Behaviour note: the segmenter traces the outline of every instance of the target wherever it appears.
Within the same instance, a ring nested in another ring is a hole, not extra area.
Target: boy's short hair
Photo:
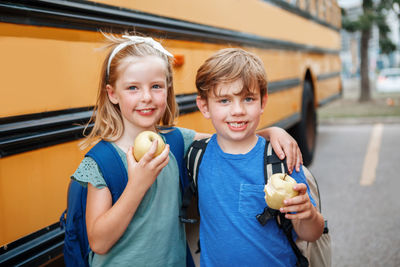
[[[206,99],[212,93],[217,95],[216,89],[219,84],[233,82],[239,79],[243,81],[243,88],[241,93],[251,93],[258,88],[262,98],[267,92],[267,78],[264,65],[260,58],[254,54],[239,48],[228,48],[220,50],[205,61],[200,67],[197,72],[196,79],[196,85],[198,93],[201,98]]]

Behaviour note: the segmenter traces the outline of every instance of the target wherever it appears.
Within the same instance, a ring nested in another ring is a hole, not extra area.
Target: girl
[[[153,142],[151,149],[137,163],[132,155],[132,145],[135,138],[141,131],[148,130],[156,132],[160,130],[160,125],[172,126],[177,114],[177,108],[174,95],[171,64],[169,58],[173,56],[157,42],[150,38],[124,35],[122,38],[108,37],[114,46],[103,65],[97,102],[95,108],[94,127],[83,143],[84,148],[101,139],[110,142],[115,148],[123,161],[128,174],[128,182],[120,198],[112,206],[112,198],[101,173],[95,161],[89,157],[84,158],[72,178],[88,186],[86,213],[86,221],[89,243],[92,251],[89,259],[90,265],[101,266],[105,265],[116,266],[186,266],[186,244],[184,226],[179,220],[179,212],[181,200],[178,165],[174,157],[169,157],[169,145],[158,157],[153,157],[156,151],[157,141]],[[263,135],[271,138],[279,155],[283,154],[280,144],[284,144],[283,150],[293,159],[288,164],[292,169],[295,164],[299,167],[301,160],[296,142],[282,130],[278,128],[270,128],[263,131]],[[208,137],[208,134],[195,133],[191,130],[179,128],[183,136],[186,150],[193,140]]]

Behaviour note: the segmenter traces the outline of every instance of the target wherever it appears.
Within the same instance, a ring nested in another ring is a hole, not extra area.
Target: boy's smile
[[[207,100],[198,97],[197,101],[199,108],[205,117],[211,120],[216,130],[218,143],[225,152],[236,153],[245,153],[253,147],[257,141],[255,132],[265,105],[266,99],[266,95],[262,100],[257,87],[249,91],[243,88],[243,84],[241,80],[227,83],[220,83],[209,96]]]
[[[228,122],[228,125],[232,131],[240,131],[244,130],[247,126],[247,122]]]

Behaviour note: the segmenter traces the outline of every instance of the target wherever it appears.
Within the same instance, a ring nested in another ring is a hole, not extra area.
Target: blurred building
[[[379,58],[377,64],[379,69],[390,67],[400,67],[400,21],[398,15],[399,13],[400,15],[400,9],[399,5],[395,5],[395,10],[390,11],[386,16],[387,23],[392,32],[389,33],[389,37],[392,41],[397,47],[397,50],[388,55],[382,54],[379,55]]]
[[[387,23],[391,30],[389,37],[391,38],[392,42],[396,44],[398,48],[397,50],[389,55],[381,54],[379,44],[379,30],[377,26],[373,27],[369,44],[369,61],[370,77],[373,78],[376,72],[383,68],[399,66],[400,64],[400,53],[399,49],[400,45],[400,25],[398,16],[396,14],[398,11],[389,11],[386,17],[388,23]],[[344,30],[341,31],[342,41],[341,55],[342,65],[342,76],[346,78],[359,76],[360,64],[360,43],[361,33],[359,32],[351,33]],[[356,20],[362,13],[362,0],[339,0],[338,3],[346,12],[347,18]]]

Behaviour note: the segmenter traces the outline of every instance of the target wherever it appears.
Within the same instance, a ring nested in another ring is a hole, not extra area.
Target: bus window
[[[319,12],[320,20],[321,18],[324,22],[326,19],[326,2],[325,0],[321,0],[319,1],[320,13]]]

